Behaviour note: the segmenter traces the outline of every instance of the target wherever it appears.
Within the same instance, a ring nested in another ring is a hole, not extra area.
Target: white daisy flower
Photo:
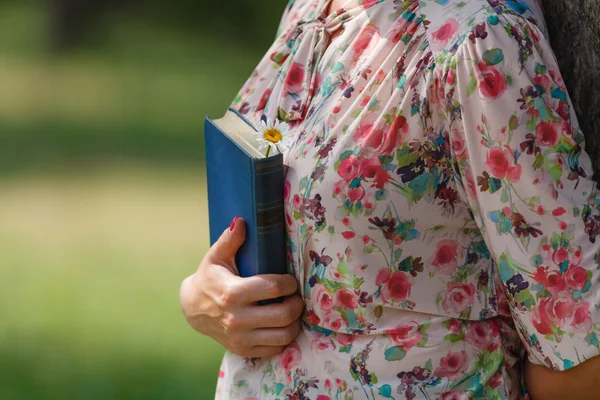
[[[292,139],[289,127],[287,123],[275,119],[272,121],[267,121],[261,120],[260,126],[258,127],[258,131],[253,134],[259,144],[259,151],[263,152],[267,157],[271,154],[277,154],[271,152],[276,151],[281,153],[291,145]]]

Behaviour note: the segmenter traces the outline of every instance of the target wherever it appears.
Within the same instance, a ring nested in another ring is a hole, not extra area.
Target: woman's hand
[[[291,275],[259,275],[247,278],[239,278],[234,256],[245,239],[245,222],[241,219],[236,219],[209,250],[195,273],[184,280],[180,289],[180,302],[187,321],[195,330],[216,340],[233,353],[245,357],[265,357],[277,355],[297,336],[301,328],[300,318],[304,305],[300,296],[296,294],[297,282]],[[284,302],[260,306],[256,302],[284,296]]]

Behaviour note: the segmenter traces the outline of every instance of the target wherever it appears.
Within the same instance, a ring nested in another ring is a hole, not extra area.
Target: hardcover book
[[[215,120],[205,117],[205,135],[210,235],[211,246],[216,242],[225,229],[229,227],[235,215],[241,217],[246,221],[246,238],[236,257],[236,262],[240,276],[247,277],[259,274],[286,273],[285,258],[285,231],[283,205],[283,158],[280,153],[267,157],[258,150],[259,145],[253,135],[256,131],[253,125],[234,109],[229,109],[223,117]]]

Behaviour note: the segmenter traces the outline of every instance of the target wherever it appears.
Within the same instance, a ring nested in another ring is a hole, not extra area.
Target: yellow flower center
[[[282,140],[282,135],[280,131],[276,129],[272,128],[270,128],[265,131],[263,135],[266,140],[273,143],[277,143]]]

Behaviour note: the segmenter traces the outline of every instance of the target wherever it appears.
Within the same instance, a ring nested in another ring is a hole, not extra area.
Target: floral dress
[[[301,335],[278,356],[253,360],[226,353],[222,363],[216,392],[217,399],[513,399],[522,398],[521,361],[525,358],[555,370],[566,370],[600,353],[599,329],[600,195],[593,180],[590,160],[584,149],[583,138],[547,37],[540,7],[536,0],[347,0],[342,8],[327,16],[328,0],[296,0],[289,3],[274,43],[233,102],[233,107],[254,122],[278,120],[288,123],[294,142],[284,155],[287,171],[284,191],[289,271],[296,276],[305,305]]]

